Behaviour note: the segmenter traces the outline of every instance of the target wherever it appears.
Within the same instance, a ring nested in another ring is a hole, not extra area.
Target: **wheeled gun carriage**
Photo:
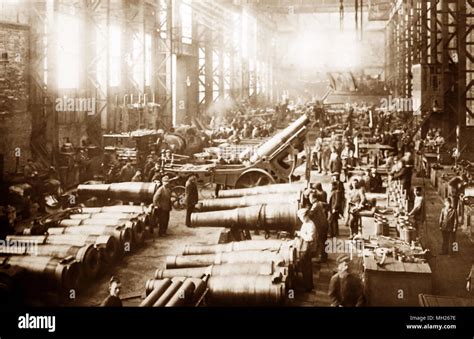
[[[254,148],[252,152],[242,152],[239,156],[241,163],[233,165],[229,164],[206,164],[198,165],[194,164],[176,165],[167,166],[165,171],[170,175],[179,177],[185,179],[191,174],[196,174],[198,178],[198,182],[210,182],[223,186],[221,187],[240,188],[251,187],[271,184],[276,183],[285,183],[289,182],[296,167],[302,163],[302,160],[298,158],[298,154],[304,150],[304,142],[310,120],[305,113],[288,126],[258,146]],[[176,183],[180,183],[179,179]]]

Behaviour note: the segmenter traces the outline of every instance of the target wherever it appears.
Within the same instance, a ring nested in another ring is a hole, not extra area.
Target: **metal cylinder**
[[[22,246],[20,242],[15,244],[9,244],[8,251],[3,251],[0,255],[5,255],[13,253],[18,254],[27,254],[37,256],[47,256],[60,259],[64,259],[72,256],[78,262],[81,264],[81,271],[85,279],[89,280],[97,277],[100,272],[101,266],[100,255],[98,250],[94,245],[90,244],[83,246],[59,245],[53,245],[45,244]]]
[[[255,149],[253,154],[250,158],[250,162],[254,163],[258,161],[264,157],[269,156],[295,135],[299,131],[306,126],[309,122],[309,117],[305,114],[301,116],[284,129],[273,136]]]
[[[166,269],[174,268],[197,267],[216,265],[227,263],[255,263],[274,262],[276,265],[281,266],[293,263],[296,257],[296,250],[292,248],[287,251],[279,253],[270,251],[246,251],[225,253],[179,256],[166,256]]]
[[[230,210],[195,213],[191,214],[191,226],[196,227],[233,227],[252,230],[276,230],[292,232],[300,227],[301,223],[297,217],[298,203],[291,203],[289,204],[276,204],[260,205],[238,208]]]
[[[118,225],[125,224],[126,227],[131,229],[132,235],[132,246],[143,244],[145,228],[144,222],[148,218],[144,215],[113,213],[93,213],[91,214],[78,214],[70,215],[71,219],[61,221],[59,225],[64,226],[91,225],[99,224],[104,225]]]
[[[273,276],[264,276],[258,275],[256,276],[243,275],[239,276],[211,276],[208,281],[207,285],[209,290],[206,299],[209,305],[245,306],[274,306],[283,304],[285,296],[285,284],[280,282],[274,282]]]
[[[192,306],[196,306],[196,304],[202,296],[205,291],[207,287],[207,282],[202,279],[198,278],[187,278],[194,283],[195,287],[195,289],[193,293],[192,301]]]
[[[165,305],[165,307],[175,307],[188,305],[192,300],[193,294],[195,290],[196,287],[194,283],[189,279],[185,279],[180,287]]]
[[[170,283],[170,285],[166,290],[158,299],[153,305],[153,307],[161,307],[165,306],[167,302],[171,299],[176,292],[181,286],[182,285],[182,281],[178,279],[174,278],[173,277],[171,285]]]
[[[227,210],[236,208],[243,207],[266,204],[269,203],[294,203],[299,201],[300,197],[300,192],[290,192],[283,194],[271,194],[253,195],[238,197],[202,200],[198,203],[198,207],[199,211],[210,211]]]
[[[148,280],[146,283],[147,296],[142,302],[139,306],[142,307],[151,307],[157,300],[166,290],[171,284],[171,279],[165,278],[167,279],[159,280]],[[151,287],[152,287],[150,292],[148,294],[149,287]],[[152,282],[150,286],[150,281]]]
[[[93,197],[103,198],[118,199],[131,202],[140,203],[151,203],[153,199],[153,196],[158,187],[157,183],[139,182],[121,182],[123,183],[101,184],[92,184],[90,185],[84,184],[77,187],[78,194],[81,199],[85,199]]]
[[[148,208],[147,206],[141,205],[143,206],[129,205],[111,205],[113,206],[93,207],[85,207],[81,209],[82,214],[83,213],[112,213],[116,212],[127,213],[136,213],[140,214],[145,213],[149,213]]]
[[[130,244],[132,236],[131,229],[124,226],[110,226],[98,224],[96,225],[91,225],[63,227],[52,227],[48,228],[48,234],[75,234],[98,235],[109,235],[114,237],[116,241],[120,244],[120,249],[125,248],[126,244]]]
[[[218,197],[219,199],[223,198],[227,198],[247,196],[255,195],[270,194],[276,194],[293,193],[300,192],[305,189],[307,185],[306,182],[294,182],[296,183],[272,184],[273,185],[258,186],[250,188],[231,189],[225,190],[220,190]]]
[[[80,265],[74,258],[64,259],[55,258],[43,256],[19,255],[21,256],[13,255],[15,256],[1,257],[0,259],[6,264],[23,268],[34,277],[37,277],[45,282],[48,287],[53,287],[66,290],[75,289],[79,286],[81,274]]]
[[[64,234],[56,235],[25,236],[7,236],[7,241],[14,241],[20,243],[25,242],[29,243],[59,245],[63,245],[84,246],[90,244],[95,245],[101,251],[101,258],[106,265],[114,264],[121,256],[120,246],[114,238],[108,235],[94,235],[72,234]]]
[[[294,245],[294,241],[280,240],[273,239],[269,240],[249,240],[232,242],[223,244],[203,245],[185,245],[182,255],[203,254],[209,254],[227,252],[243,251],[256,250],[267,250],[278,251],[281,249],[286,249]]]
[[[267,261],[269,262],[255,263],[222,264],[202,267],[179,268],[175,269],[164,269],[166,270],[158,269],[155,273],[155,279],[159,279],[185,276],[186,277],[200,278],[205,275],[215,276],[234,275],[273,275],[283,271],[284,268],[276,266],[272,261]]]

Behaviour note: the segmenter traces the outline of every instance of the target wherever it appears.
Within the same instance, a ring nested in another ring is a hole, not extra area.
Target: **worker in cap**
[[[159,236],[165,236],[167,231],[169,222],[170,212],[172,208],[171,195],[171,190],[169,184],[169,177],[166,175],[164,175],[161,180],[162,184],[157,190],[153,196],[153,200],[154,220],[156,220],[159,225]],[[151,232],[153,235],[153,227],[151,227]]]
[[[196,182],[197,178],[196,174],[191,174],[188,178],[185,185],[185,193],[184,202],[186,206],[186,217],[185,222],[186,226],[191,227],[191,214],[195,211],[195,207],[199,200],[198,190]]]
[[[333,275],[330,281],[328,294],[331,301],[331,305],[335,307],[358,307],[364,305],[365,301],[363,290],[363,284],[360,278],[356,275],[350,272],[350,259],[349,255],[344,253],[338,256],[336,260],[337,264],[337,273]]]
[[[109,282],[109,294],[106,299],[102,302],[101,306],[104,307],[123,307],[122,302],[119,296],[120,295],[120,291],[121,285],[120,280],[114,276],[112,276]]]

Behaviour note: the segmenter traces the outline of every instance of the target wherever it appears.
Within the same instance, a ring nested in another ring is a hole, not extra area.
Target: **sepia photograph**
[[[41,329],[41,334],[54,333],[61,322],[44,309],[58,311],[120,309],[122,313],[148,307],[151,316],[161,308],[200,309],[303,309],[335,316],[347,308],[416,310],[399,319],[397,328],[410,334],[436,333],[448,336],[470,327],[450,310],[438,315],[441,306],[472,313],[474,301],[474,0],[0,0],[0,312],[23,308],[15,317],[13,327],[19,331]]]

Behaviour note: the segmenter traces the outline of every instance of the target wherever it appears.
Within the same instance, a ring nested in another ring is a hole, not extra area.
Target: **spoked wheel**
[[[258,171],[254,170],[242,174],[238,179],[236,183],[235,188],[249,188],[257,186],[262,186],[276,183],[275,182],[274,179],[267,173],[264,171]]]
[[[171,189],[171,201],[173,208],[177,210],[181,210],[185,208],[185,199],[184,201],[185,195],[185,187],[181,186],[176,186]]]

